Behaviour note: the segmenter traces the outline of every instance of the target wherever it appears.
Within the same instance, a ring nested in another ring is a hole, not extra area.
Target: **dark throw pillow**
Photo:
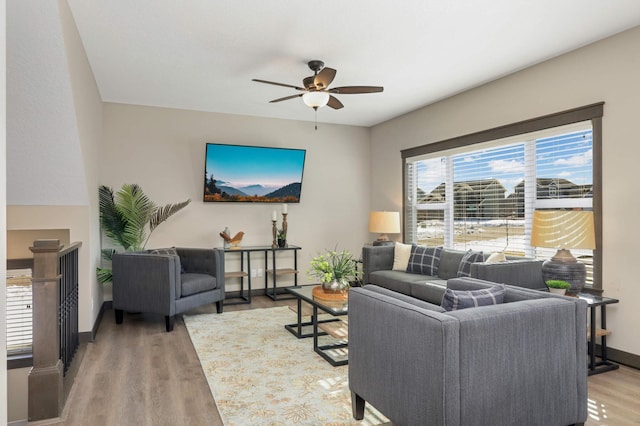
[[[438,274],[439,263],[443,248],[441,247],[426,247],[417,245],[413,245],[411,250],[411,254],[409,260],[406,272],[433,276],[437,276]]]
[[[503,303],[505,288],[503,284],[498,284],[494,286],[486,289],[466,291],[446,289],[442,299],[441,306],[447,311],[451,311],[481,306],[485,306],[499,304]]]
[[[471,264],[478,262],[483,262],[484,256],[482,251],[474,251],[470,250],[465,253],[460,262],[457,273],[457,277],[470,277]]]

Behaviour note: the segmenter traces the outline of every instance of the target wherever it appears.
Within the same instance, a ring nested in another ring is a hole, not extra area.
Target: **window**
[[[32,352],[32,294],[31,269],[21,269],[17,270],[7,270],[7,355],[15,355]]]
[[[580,109],[509,126],[403,151],[405,203],[404,207],[405,241],[467,250],[504,251],[508,254],[550,259],[556,250],[533,247],[529,244],[533,213],[537,209],[577,209],[594,211],[597,247],[601,247],[600,183],[600,122],[602,103]],[[599,269],[601,254],[599,250],[572,250],[573,254],[588,265],[588,284],[595,289],[601,289]]]

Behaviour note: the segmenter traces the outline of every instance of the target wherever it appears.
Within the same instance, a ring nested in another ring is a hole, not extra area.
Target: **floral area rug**
[[[285,306],[273,308],[189,316],[184,315],[184,321],[201,363],[225,426],[266,425],[374,425],[389,422],[385,417],[367,404],[363,421],[355,421],[352,416],[350,392],[348,388],[348,366],[333,367],[313,351],[312,338],[298,339],[285,329],[284,325],[296,322],[297,315]]]

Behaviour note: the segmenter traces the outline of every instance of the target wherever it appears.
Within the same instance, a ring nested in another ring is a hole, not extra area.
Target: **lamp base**
[[[564,249],[560,249],[553,258],[544,262],[542,266],[542,273],[544,281],[553,280],[563,280],[571,284],[571,288],[567,290],[567,294],[576,294],[582,291],[585,285],[586,277],[586,268],[584,264],[576,260],[571,254],[569,250]]]
[[[386,233],[382,233],[378,238],[378,239],[373,242],[373,246],[379,246],[394,245],[395,243],[389,239],[387,234]]]

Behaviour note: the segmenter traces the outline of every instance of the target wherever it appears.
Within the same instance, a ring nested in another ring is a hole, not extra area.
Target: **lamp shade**
[[[369,232],[385,234],[388,233],[400,233],[400,225],[399,212],[374,211],[370,212],[369,221]]]
[[[533,217],[533,223],[531,237],[531,245],[535,247],[543,247],[561,249],[596,249],[593,214],[591,211],[535,210]]]
[[[330,97],[329,93],[320,91],[313,91],[304,93],[302,97],[305,104],[312,108],[317,108],[324,107],[328,102]]]

